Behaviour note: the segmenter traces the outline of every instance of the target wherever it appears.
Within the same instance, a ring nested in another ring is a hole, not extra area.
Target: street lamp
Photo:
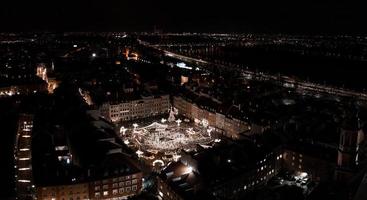
[[[180,126],[180,123],[183,121],[179,119],[177,121],[176,119],[177,126]]]
[[[120,135],[122,133],[124,136],[127,130],[123,125],[120,129]]]
[[[136,123],[133,124],[134,129],[136,129],[138,126],[138,124]]]

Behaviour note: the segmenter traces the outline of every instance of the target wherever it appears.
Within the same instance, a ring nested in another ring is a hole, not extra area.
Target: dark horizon
[[[264,2],[237,2],[233,0],[222,2],[196,2],[192,1],[176,2],[158,1],[154,2],[132,1],[133,0],[102,2],[96,0],[75,2],[67,1],[61,1],[49,2],[41,0],[36,2],[9,1],[0,3],[0,32],[65,31],[124,31],[128,32],[153,31],[155,28],[164,32],[244,32],[306,34],[367,34],[367,27],[363,26],[367,14],[363,10],[363,6],[358,4],[330,2],[316,3],[302,1],[299,5],[283,2],[272,3]]]

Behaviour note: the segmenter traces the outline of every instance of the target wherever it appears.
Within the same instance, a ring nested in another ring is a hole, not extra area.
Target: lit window
[[[96,192],[95,195],[95,197],[100,197],[100,192]]]
[[[113,196],[114,195],[118,194],[118,190],[116,189],[115,188],[112,192]]]
[[[103,195],[106,196],[108,195],[108,191],[103,191]]]

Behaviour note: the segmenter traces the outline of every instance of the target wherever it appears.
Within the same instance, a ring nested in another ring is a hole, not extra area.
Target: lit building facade
[[[83,200],[90,199],[89,194],[89,188],[88,183],[81,183],[79,184],[62,185],[54,186],[37,187],[37,199],[44,200],[66,200],[75,199]]]
[[[159,177],[157,177],[157,193],[156,195],[159,200],[183,200],[183,198],[179,195],[164,181]]]
[[[337,168],[335,174],[335,179],[342,182],[348,181],[354,174],[359,164],[359,149],[360,145],[365,139],[365,135],[361,126],[359,120],[358,116],[354,117],[351,117],[345,120],[340,130],[340,136],[338,152],[337,164]]]
[[[206,192],[212,195],[217,199],[234,199],[244,193],[248,192],[265,183],[280,172],[279,171],[282,167],[282,148],[276,148],[272,152],[264,153],[261,157],[254,160],[248,160],[247,166],[242,166],[234,160],[229,159],[217,154],[205,155],[205,157],[212,156],[219,162],[220,159],[225,161],[218,165],[207,165],[212,168],[221,169],[225,165],[229,165],[233,164],[233,168],[242,168],[241,171],[236,172],[236,176],[232,176],[229,168],[221,174],[216,173],[212,174],[208,177],[207,171],[211,171],[212,169],[197,167],[203,165],[201,158],[196,156],[201,153],[193,155],[187,153],[182,155],[180,161],[170,164],[161,174],[161,182],[163,183],[158,184],[158,199],[177,200],[184,198],[188,198],[190,194],[194,194],[204,188]],[[223,175],[228,173],[229,176]]]
[[[39,92],[46,92],[47,90],[47,84],[44,82],[38,81],[36,81],[32,83],[21,84],[13,85],[2,87],[0,87],[0,97],[3,97],[17,95],[28,95],[33,94]]]
[[[116,177],[95,181],[89,183],[89,189],[90,187],[89,194],[91,199],[107,199],[114,200],[125,199],[130,196],[136,195],[141,192],[142,186],[142,173],[141,172],[132,174],[129,175]]]
[[[37,198],[43,200],[84,200],[88,199],[97,200],[101,199],[106,200],[115,200],[126,199],[130,196],[132,196],[140,193],[142,189],[142,173],[140,172],[126,175],[97,180],[93,180],[79,183],[65,185],[49,186],[43,186],[37,187]]]
[[[204,119],[208,121],[209,126],[215,127],[218,130],[223,132],[226,136],[234,139],[239,138],[239,134],[250,130],[251,128],[248,123],[244,121],[231,116],[210,110],[199,106],[195,103],[188,100],[180,96],[173,96],[173,103],[174,107],[178,109],[179,113],[188,118],[194,120],[196,119],[200,121]]]
[[[319,156],[313,155],[308,153],[295,150],[289,148],[285,148],[283,154],[282,153],[283,161],[282,167],[288,170],[295,172],[306,172],[311,179],[317,181],[329,180],[333,177],[333,173],[335,168],[335,160],[329,159],[322,158]]]
[[[168,113],[170,106],[169,95],[164,95],[160,96],[153,96],[143,97],[139,99],[123,102],[116,104],[106,103],[101,106],[100,109],[101,114],[106,118],[111,120],[112,122],[125,121],[155,116]]]
[[[16,187],[17,199],[32,199],[34,195],[34,189],[32,171],[32,155],[31,151],[32,151],[31,145],[32,141],[33,119],[32,115],[25,114],[21,114],[19,118],[18,124],[18,128],[15,141],[14,158],[15,156],[15,173]]]

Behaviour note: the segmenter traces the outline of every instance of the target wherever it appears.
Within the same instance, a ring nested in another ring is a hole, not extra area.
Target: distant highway
[[[341,88],[336,87],[328,85],[323,85],[300,80],[296,80],[290,77],[283,75],[274,75],[268,74],[261,72],[256,72],[246,69],[244,69],[229,63],[227,64],[221,64],[215,63],[208,61],[187,56],[178,54],[174,52],[169,51],[162,48],[158,45],[152,45],[144,41],[138,40],[140,44],[148,47],[153,48],[162,52],[167,56],[171,57],[190,63],[209,65],[216,66],[228,70],[230,69],[239,71],[245,79],[251,79],[263,81],[265,80],[269,81],[273,81],[279,83],[283,86],[289,88],[295,88],[299,92],[309,92],[321,94],[327,94],[339,96],[344,97],[350,97],[355,98],[358,100],[367,101],[367,93],[354,91],[349,89]]]

